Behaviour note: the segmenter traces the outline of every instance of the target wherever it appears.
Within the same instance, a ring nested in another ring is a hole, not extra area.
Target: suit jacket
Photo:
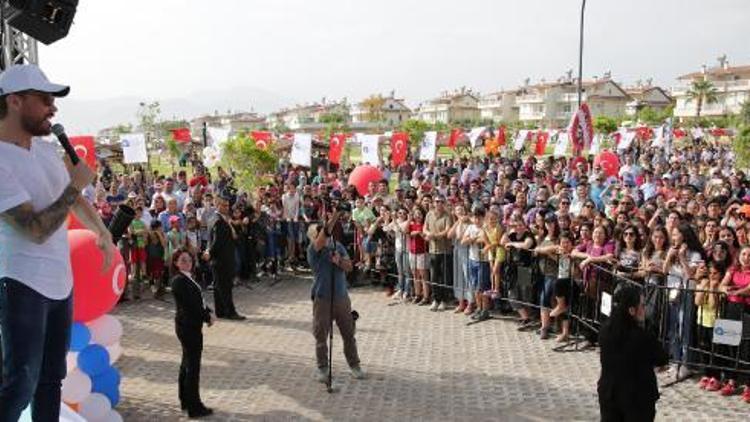
[[[232,229],[227,221],[221,217],[217,217],[210,231],[208,250],[212,265],[221,267],[222,270],[234,272],[235,268],[236,252],[235,239],[233,238]]]
[[[623,406],[635,406],[655,403],[659,397],[655,368],[666,365],[670,359],[654,335],[637,326],[630,327],[624,335],[622,342],[616,341],[613,334],[608,320],[602,327],[599,340],[601,349],[600,357],[602,370],[598,385],[599,398],[617,403]]]
[[[204,305],[201,289],[198,285],[184,274],[180,273],[171,279],[171,288],[175,299],[176,309],[175,322],[180,325],[200,328],[203,323],[209,322],[212,310],[207,306]]]

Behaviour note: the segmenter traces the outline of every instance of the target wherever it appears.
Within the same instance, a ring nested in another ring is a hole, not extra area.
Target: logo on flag
[[[272,133],[265,131],[251,131],[251,137],[254,141],[257,148],[265,150],[271,145],[272,137]]]
[[[94,136],[74,136],[69,139],[77,154],[92,170],[96,170],[97,166],[96,158],[95,141]]]
[[[340,164],[340,158],[344,148],[346,140],[346,134],[333,134],[330,139],[329,146],[329,161],[334,164]]]
[[[402,132],[394,132],[391,141],[391,157],[393,164],[397,166],[403,163],[406,159],[408,151],[409,139],[408,133]]]

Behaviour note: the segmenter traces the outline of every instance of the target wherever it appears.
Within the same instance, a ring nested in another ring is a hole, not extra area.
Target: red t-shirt
[[[733,270],[731,280],[731,287],[738,289],[746,288],[750,283],[750,271]],[[728,295],[728,301],[735,303],[743,303],[746,305],[750,305],[750,296]]]
[[[426,253],[426,241],[421,235],[417,235],[413,236],[409,235],[408,240],[408,249],[410,253],[419,254]],[[423,224],[419,223],[411,222],[408,226],[409,233],[417,231],[421,232],[423,228]]]

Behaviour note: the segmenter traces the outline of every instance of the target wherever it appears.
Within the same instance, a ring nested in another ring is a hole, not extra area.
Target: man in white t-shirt
[[[300,233],[299,219],[301,199],[294,184],[288,183],[286,186],[286,191],[282,196],[282,218],[285,228],[287,243],[287,271],[293,270],[291,266],[296,256],[297,246],[300,241]]]
[[[109,267],[114,249],[111,236],[94,209],[81,195],[81,191],[94,180],[94,174],[82,160],[74,166],[61,160],[53,143],[37,138],[51,134],[51,119],[57,110],[54,98],[67,95],[69,87],[50,83],[36,65],[14,65],[0,74],[0,199],[0,283],[0,330],[2,334],[4,373],[0,394],[0,421],[16,421],[30,402],[33,420],[55,421],[59,419],[61,396],[61,380],[66,376],[66,357],[72,321],[72,272],[65,220],[71,209],[82,223],[98,235],[97,245],[104,251],[105,268]]]

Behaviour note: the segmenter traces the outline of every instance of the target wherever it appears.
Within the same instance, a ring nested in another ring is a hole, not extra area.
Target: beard
[[[41,137],[42,136],[47,136],[51,134],[51,125],[47,121],[47,117],[39,118],[34,118],[30,116],[26,115],[21,115],[21,125],[22,129],[29,133],[33,136]]]

